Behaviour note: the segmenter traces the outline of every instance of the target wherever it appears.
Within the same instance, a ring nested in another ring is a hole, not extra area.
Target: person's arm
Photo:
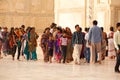
[[[118,45],[118,36],[117,31],[114,35],[113,40],[114,38],[114,44],[117,51],[118,54],[120,51]]]
[[[46,51],[48,51],[48,45],[49,41],[47,41],[46,47]]]
[[[75,31],[72,36],[72,44],[74,47],[75,41]]]
[[[42,43],[43,35],[42,33],[40,40],[39,46],[42,46]]]
[[[101,45],[102,43],[102,39],[103,41],[102,37],[103,39],[102,30],[100,28],[100,32],[101,40]]]
[[[92,33],[92,29],[90,29],[88,33],[88,44],[91,45],[91,41]]]
[[[62,36],[60,39],[60,45],[62,45]]]

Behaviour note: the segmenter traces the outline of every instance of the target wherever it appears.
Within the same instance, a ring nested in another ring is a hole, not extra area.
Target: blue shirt
[[[102,41],[102,32],[101,28],[100,28],[97,26],[93,26],[89,31],[88,36],[89,34],[88,39],[88,41],[93,43],[97,43]]]

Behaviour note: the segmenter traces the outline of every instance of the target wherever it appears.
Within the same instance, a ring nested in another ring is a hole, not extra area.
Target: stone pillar
[[[86,0],[86,25],[87,27],[91,27],[92,26],[92,22],[94,18],[94,0]]]
[[[110,6],[110,24],[111,26],[115,26],[115,7],[114,6]]]

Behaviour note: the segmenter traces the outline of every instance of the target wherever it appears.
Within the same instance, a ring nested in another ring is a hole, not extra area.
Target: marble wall
[[[85,24],[86,20],[85,22],[85,15],[86,17],[85,12],[85,0],[55,0],[55,22],[59,25],[63,27],[70,27],[72,31],[72,32],[76,30],[75,29],[74,27],[77,23],[78,24],[82,27],[84,28],[86,25]]]
[[[28,26],[32,26],[36,27],[37,32],[42,32],[44,28],[50,25],[54,20],[54,0],[11,0],[13,1],[9,0],[0,0],[0,26],[4,26],[11,27],[11,26],[18,27],[22,25],[22,24],[26,25],[26,27]]]

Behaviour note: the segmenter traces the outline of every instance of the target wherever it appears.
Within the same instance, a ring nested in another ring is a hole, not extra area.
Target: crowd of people
[[[17,58],[17,60],[21,61],[20,60],[20,59],[21,54],[24,58],[25,56],[23,55],[26,55],[26,60],[31,60],[29,59],[33,60],[37,60],[36,48],[37,46],[37,38],[39,37],[37,33],[35,31],[35,27],[28,27],[25,32],[25,27],[23,24],[20,28],[16,28],[12,27],[11,28],[9,32],[7,27],[5,27],[1,28],[0,26],[0,58],[4,58],[1,56],[1,53],[2,51],[5,56],[9,55],[13,55],[12,56],[13,61],[15,56],[16,51],[18,53]]]
[[[69,27],[63,28],[59,26],[57,28],[57,24],[53,23],[52,23],[50,27],[46,28],[44,32],[41,37],[41,40],[40,45],[42,49],[44,57],[44,61],[47,62],[49,61],[52,62],[52,57],[57,61],[55,62],[61,63],[63,60],[63,63],[67,62],[68,63],[72,61],[74,61],[75,64],[80,64],[80,59],[86,59],[86,62],[89,63],[91,62],[96,63],[101,63],[101,61],[105,59],[106,55],[107,56],[111,59],[115,59],[116,54],[115,49],[113,38],[114,32],[114,28],[112,27],[110,27],[110,32],[108,33],[104,32],[104,28],[102,27],[93,27],[89,29],[90,28],[85,28],[85,29],[83,32],[82,29],[79,25],[75,25],[75,29],[76,31],[72,33]],[[93,26],[97,26],[97,21],[94,21],[93,24]],[[93,49],[90,49],[91,48]]]
[[[84,32],[83,30],[82,32],[82,26],[81,28],[78,24],[74,26],[76,31],[72,33],[70,28],[69,27],[63,28],[59,26],[58,27],[56,23],[52,23],[49,27],[45,28],[45,29],[41,36],[39,45],[41,48],[43,53],[44,61],[44,62],[48,62],[52,63],[53,59],[54,60],[58,63],[68,63],[72,61],[74,61],[74,65],[75,64],[79,65],[81,59],[85,59],[87,63],[97,63],[101,64],[102,60],[104,60],[107,55],[110,59],[115,59],[116,55],[116,50],[115,51],[116,47],[118,51],[117,52],[120,53],[118,45],[120,42],[116,38],[114,34],[114,27],[110,27],[110,32],[108,33],[104,32],[104,28],[102,27],[98,27],[97,25],[98,23],[95,19],[93,22],[93,27],[89,28],[85,28]],[[25,25],[23,25],[19,28],[17,28],[11,27],[11,31],[10,29],[9,33],[7,27],[0,27],[0,59],[2,59],[1,53],[2,51],[5,56],[10,55],[12,55],[12,59],[14,60],[15,54],[17,50],[18,55],[17,56],[17,60],[21,60],[20,59],[21,54],[26,60],[37,60],[37,55],[36,50],[37,44],[37,40],[39,36],[36,32],[35,29],[35,27],[27,27],[26,31],[25,29]],[[118,72],[119,72],[118,67],[119,62],[117,60],[117,66],[115,71]],[[119,31],[120,23],[118,23],[117,26],[118,31]],[[116,59],[119,60],[119,58]]]

